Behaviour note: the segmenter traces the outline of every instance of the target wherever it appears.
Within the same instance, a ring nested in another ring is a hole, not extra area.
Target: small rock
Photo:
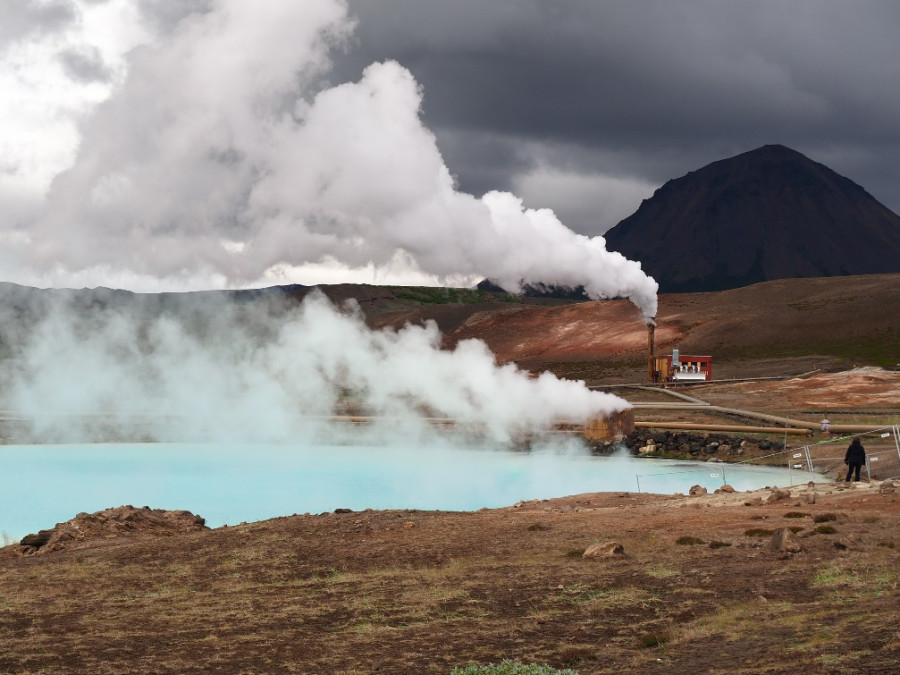
[[[814,490],[812,491],[806,491],[801,494],[801,501],[806,504],[816,504],[817,494]]]
[[[770,545],[770,549],[784,553],[795,553],[801,551],[802,548],[796,539],[793,532],[788,528],[780,528],[773,533]]]
[[[791,494],[789,490],[783,490],[775,487],[766,500],[766,503],[772,503],[789,499],[791,498]]]
[[[761,497],[755,497],[744,502],[744,505],[749,507],[754,506],[759,506],[763,503]]]
[[[735,489],[731,486],[727,484],[725,484],[713,491],[718,494],[719,493],[735,493]]]
[[[609,541],[599,544],[594,544],[588,547],[584,552],[582,558],[605,558],[623,556],[625,555],[624,547],[618,542],[614,541]]]
[[[708,494],[708,492],[706,488],[700,485],[695,485],[690,488],[689,493],[690,496],[702,496]]]

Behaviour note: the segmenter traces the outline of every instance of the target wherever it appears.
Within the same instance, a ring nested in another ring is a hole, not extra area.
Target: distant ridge
[[[780,145],[769,145],[713,163],[663,185],[631,215],[606,233],[607,247],[642,263],[644,270],[656,279],[662,292],[689,292],[723,290],[775,279],[821,277],[900,272],[900,217],[877,201],[859,185],[794,150]]]

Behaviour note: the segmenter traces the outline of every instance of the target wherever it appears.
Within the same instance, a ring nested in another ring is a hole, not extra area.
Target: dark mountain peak
[[[900,218],[878,202],[859,185],[786,146],[773,144],[720,160],[664,184],[631,215],[605,234],[609,248],[641,262],[645,270],[658,281],[663,292],[722,290],[773,279],[899,272],[900,268]]]

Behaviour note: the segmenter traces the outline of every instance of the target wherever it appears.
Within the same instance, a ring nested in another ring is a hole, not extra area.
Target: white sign
[[[878,461],[879,458],[877,457],[871,457],[869,458],[870,462],[873,461]]]
[[[802,464],[795,464],[794,463],[793,468],[798,469],[802,468]]]
[[[881,438],[885,438],[890,436],[890,433],[882,433],[881,436]]]
[[[800,458],[802,455],[802,453],[798,452],[793,455],[792,458]]]

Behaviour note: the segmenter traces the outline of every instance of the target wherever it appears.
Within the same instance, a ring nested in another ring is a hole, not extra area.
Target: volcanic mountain
[[[606,233],[607,247],[642,263],[644,270],[659,282],[661,292],[690,292],[732,289],[767,280],[900,272],[900,217],[878,202],[859,185],[796,151],[780,145],[769,145],[713,163],[663,185],[631,215]]]

